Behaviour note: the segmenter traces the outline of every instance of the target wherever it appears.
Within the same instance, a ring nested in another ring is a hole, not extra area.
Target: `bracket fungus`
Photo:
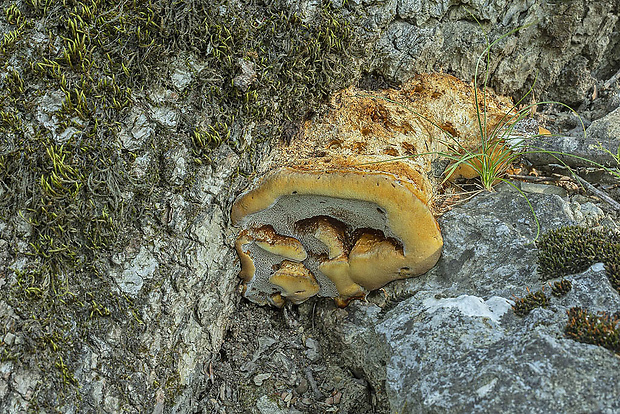
[[[443,241],[432,207],[433,186],[428,174],[432,157],[428,155],[411,158],[405,156],[441,151],[441,140],[433,140],[432,126],[425,120],[432,119],[434,125],[443,125],[465,145],[475,146],[476,127],[472,88],[448,75],[427,75],[418,77],[398,91],[390,90],[375,92],[370,96],[352,87],[333,96],[331,111],[325,118],[306,123],[302,131],[303,136],[290,144],[277,146],[266,164],[259,167],[261,174],[234,202],[231,213],[231,223],[241,229],[235,246],[241,262],[244,296],[257,303],[282,306],[286,300],[297,304],[315,295],[334,298],[339,306],[344,306],[352,299],[364,297],[368,291],[380,288],[391,281],[423,274],[433,267],[440,257]],[[499,99],[488,99],[495,109],[491,116],[507,105]],[[405,105],[413,107],[412,112],[404,109]]]

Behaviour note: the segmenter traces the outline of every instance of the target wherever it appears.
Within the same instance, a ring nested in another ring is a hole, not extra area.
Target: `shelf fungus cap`
[[[313,295],[335,297],[338,304],[343,305],[353,298],[363,297],[370,290],[376,289],[393,280],[423,274],[435,265],[441,253],[442,239],[438,225],[428,205],[430,186],[424,176],[405,164],[389,163],[379,165],[349,166],[332,162],[330,169],[313,169],[309,167],[282,167],[272,171],[257,181],[251,189],[238,197],[231,210],[231,222],[242,229],[236,244],[242,267],[240,275],[245,285],[245,297],[258,303],[281,304],[282,297],[299,304]]]

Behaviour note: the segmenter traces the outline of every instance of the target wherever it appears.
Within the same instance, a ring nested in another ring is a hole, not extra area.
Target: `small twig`
[[[479,190],[471,191],[467,191],[456,193],[448,193],[437,196],[440,200],[442,198],[445,200],[438,204],[439,212],[438,211],[439,216],[443,215],[446,212],[451,210],[455,206],[465,203],[474,197],[482,192],[484,190]],[[455,201],[449,201],[449,199],[455,197],[458,199]],[[459,196],[468,196],[463,199]]]
[[[537,182],[554,181],[552,182],[562,181],[566,180],[569,177],[560,176],[556,177],[534,176],[518,175],[510,174],[506,174],[507,177],[513,179],[521,180],[524,181]]]
[[[587,181],[576,174],[573,174],[574,178],[580,182],[586,190],[592,193],[598,197],[612,206],[616,210],[620,212],[620,204],[612,198],[604,191],[597,188]]]
[[[462,196],[468,196],[472,197],[480,193],[481,191],[482,190],[467,191],[463,190],[464,189],[456,184],[452,183],[450,184],[452,184],[456,187],[463,191],[454,193],[446,193],[435,195],[436,198],[448,198]]]
[[[213,373],[212,362],[209,362],[209,376],[207,382],[207,384],[210,379],[213,385],[214,383],[215,377]]]
[[[314,333],[315,326],[315,322],[316,304],[316,300],[313,305],[312,316],[312,330]]]

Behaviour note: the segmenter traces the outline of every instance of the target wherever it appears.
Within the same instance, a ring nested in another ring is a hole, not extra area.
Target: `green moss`
[[[514,300],[514,304],[512,308],[515,314],[522,317],[527,315],[534,309],[538,307],[547,307],[550,303],[549,299],[542,290],[534,292],[529,292],[525,297],[521,298],[515,297]]]
[[[539,250],[538,255],[538,270],[542,279],[546,280],[582,272],[594,263],[599,262],[605,263],[607,275],[614,288],[620,292],[620,236],[610,231],[594,230],[576,226],[569,226],[550,231],[541,237],[537,244]]]
[[[199,74],[199,84],[188,93],[189,100],[195,104],[196,111],[186,119],[192,132],[199,120],[194,116],[203,114],[208,109],[207,122],[198,128],[218,138],[210,140],[215,145],[227,136],[225,129],[256,122],[254,133],[260,141],[277,136],[289,141],[296,132],[300,122],[316,113],[331,92],[352,82],[355,72],[354,58],[350,56],[355,40],[354,34],[344,20],[338,15],[325,0],[311,23],[306,23],[278,0],[262,6],[238,6],[226,1],[218,1],[211,5],[207,13],[189,14],[175,10],[176,21],[189,28],[191,36],[181,35],[177,40],[197,55],[205,56],[206,69]],[[240,75],[252,79],[240,86],[238,80]],[[195,149],[202,150],[204,146],[199,140],[195,140]]]
[[[597,315],[593,314],[582,308],[574,307],[567,311],[569,319],[565,329],[565,334],[570,338],[583,343],[598,345],[610,350],[620,355],[620,330],[617,328],[620,321],[617,316],[612,316],[609,314],[602,312]]]
[[[606,273],[612,286],[620,293],[620,236],[610,231],[595,230],[574,226],[570,226],[551,231],[541,237],[538,242],[539,254],[538,258],[539,272],[544,280],[584,271],[595,262],[604,262]],[[568,322],[564,329],[566,336],[580,342],[602,346],[620,355],[620,332],[617,328],[619,321],[617,317],[603,312],[596,315],[583,308],[574,307],[568,310]],[[572,286],[568,280],[562,280],[553,284],[552,291],[554,295],[559,296],[568,292]]]
[[[8,32],[4,33],[3,37],[0,40],[0,51],[3,54],[7,54],[13,51],[17,43],[24,34],[24,25],[22,24],[17,28]]]
[[[616,243],[609,247],[609,251],[608,255],[605,260],[605,269],[610,282],[613,287],[620,293],[620,243]]]
[[[5,14],[7,22],[11,25],[19,25],[22,20],[23,22],[23,18],[20,10],[15,4],[11,4],[8,8],[5,9]]]
[[[0,16],[10,28],[0,41],[0,218],[23,229],[13,239],[26,241],[26,246],[11,245],[10,256],[28,259],[17,269],[6,270],[8,283],[0,291],[0,299],[9,303],[21,320],[14,328],[24,341],[14,345],[0,344],[0,358],[41,367],[44,377],[36,391],[38,407],[55,408],[57,390],[81,391],[74,372],[85,344],[95,335],[105,335],[112,325],[123,327],[125,337],[132,337],[131,331],[144,329],[137,301],[117,293],[107,270],[111,254],[121,249],[147,219],[154,227],[158,221],[152,211],[164,190],[157,168],[150,168],[147,176],[136,182],[129,173],[138,154],[121,148],[119,134],[134,100],[156,87],[175,90],[167,76],[168,64],[182,56],[193,56],[203,69],[193,72],[193,82],[177,94],[183,113],[174,136],[200,160],[209,162],[212,150],[225,142],[237,149],[243,129],[252,123],[254,142],[280,138],[290,140],[301,122],[316,113],[332,91],[355,82],[357,64],[353,46],[358,41],[340,11],[332,8],[330,1],[322,1],[310,23],[291,12],[287,2],[279,0],[246,4],[225,0],[186,2],[136,0],[128,1],[29,0],[8,6]],[[59,109],[47,115],[54,122],[44,123],[37,119],[43,96],[63,96]],[[144,147],[158,160],[173,143],[162,138],[171,134],[158,132]],[[177,393],[180,383],[172,362],[157,375],[171,395]],[[247,85],[235,81],[241,75],[249,75]]]
[[[566,295],[572,288],[572,283],[571,281],[566,279],[562,279],[562,280],[556,282],[551,286],[552,290],[552,294],[557,297],[560,297]]]
[[[209,154],[212,150],[214,148],[229,140],[231,131],[228,125],[217,122],[215,125],[208,125],[207,129],[196,128],[193,132],[192,139],[194,157],[195,155],[200,163],[200,159],[206,159],[210,162]]]

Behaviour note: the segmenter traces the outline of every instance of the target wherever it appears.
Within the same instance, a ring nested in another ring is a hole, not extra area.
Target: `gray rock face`
[[[398,412],[443,412],[448,413],[481,411],[486,412],[543,413],[616,412],[620,407],[612,397],[620,390],[615,378],[620,362],[610,351],[595,346],[578,343],[564,337],[562,329],[566,322],[566,308],[571,305],[592,306],[595,295],[600,294],[617,309],[618,295],[609,288],[607,278],[600,272],[590,271],[573,278],[575,292],[546,309],[537,309],[521,320],[512,314],[506,299],[494,296],[484,301],[480,297],[464,295],[454,298],[435,299],[437,292],[423,292],[400,304],[376,329],[384,335],[393,353],[388,364],[386,385],[392,410]]]
[[[473,200],[446,213],[441,220],[445,244],[444,253],[437,267],[421,278],[405,280],[386,289],[387,296],[408,298],[380,308],[371,304],[357,304],[343,311],[324,310],[326,326],[334,343],[344,344],[343,354],[354,368],[364,372],[380,397],[384,394],[391,413],[461,413],[484,412],[545,413],[618,412],[620,404],[614,396],[620,391],[616,378],[620,362],[612,352],[597,346],[575,342],[564,335],[568,309],[575,306],[588,308],[591,312],[620,310],[620,295],[611,287],[601,263],[594,265],[584,273],[567,277],[573,284],[573,289],[563,298],[552,297],[548,308],[537,308],[521,319],[511,309],[513,295],[525,296],[527,288],[534,291],[543,287],[536,272],[536,249],[532,241],[536,230],[524,198],[505,186],[496,193],[480,195]],[[569,204],[558,195],[529,195],[544,230],[571,223],[574,218]]]
[[[372,67],[394,80],[404,81],[416,73],[438,70],[448,71],[463,79],[472,79],[477,59],[487,46],[484,31],[492,42],[507,34],[492,50],[490,72],[492,85],[498,93],[522,96],[536,79],[538,97],[570,103],[579,103],[592,93],[596,79],[605,81],[616,72],[617,46],[620,39],[617,35],[618,3],[612,0],[601,1],[593,3],[586,0],[562,1],[525,0],[517,1],[489,1],[478,0],[463,2],[452,0],[391,0],[364,2],[359,11],[365,20],[363,25],[368,35],[377,37],[376,52]],[[508,33],[519,28],[516,33]]]
[[[227,238],[226,209],[232,175],[240,161],[240,157],[224,146],[218,150],[218,161],[194,174],[191,183],[182,194],[164,190],[156,196],[152,211],[145,215],[138,232],[127,228],[128,242],[113,253],[108,261],[102,261],[101,268],[113,280],[108,295],[126,299],[119,310],[99,302],[99,297],[84,305],[85,322],[77,320],[73,323],[85,323],[95,325],[86,341],[75,342],[70,358],[52,360],[52,367],[58,367],[58,376],[66,372],[67,387],[80,386],[79,401],[68,399],[57,408],[63,412],[191,412],[197,407],[193,392],[204,383],[203,369],[218,351],[223,341],[226,323],[234,308],[238,269],[235,265],[236,255]],[[42,400],[40,395],[47,373],[36,365],[36,360],[23,350],[34,345],[32,330],[24,329],[28,316],[14,307],[16,303],[0,299],[0,343],[4,347],[0,364],[0,412],[13,413],[32,411]],[[16,237],[31,231],[24,224],[21,229],[2,220],[0,227],[3,245],[12,247],[0,255],[0,288],[6,294],[14,291],[14,275],[6,269],[28,269],[29,262],[16,250]],[[181,159],[188,156],[185,148],[179,147],[169,152],[170,162],[164,162],[162,175],[174,182],[183,180],[188,170],[195,172],[195,164],[184,165]],[[146,152],[139,161],[145,172],[157,168],[154,153]],[[49,335],[51,341],[59,342],[59,338]]]
[[[530,143],[532,151],[525,156],[536,165],[541,165],[561,162],[573,167],[592,167],[594,162],[612,168],[618,168],[620,160],[617,159],[620,152],[620,107],[603,117],[592,122],[583,133],[582,129],[576,130],[576,136],[542,136],[534,137]],[[554,151],[553,155],[537,150]]]
[[[587,133],[591,139],[604,141],[613,140],[619,145],[620,135],[620,108],[619,108],[602,118],[593,122],[587,129]]]

